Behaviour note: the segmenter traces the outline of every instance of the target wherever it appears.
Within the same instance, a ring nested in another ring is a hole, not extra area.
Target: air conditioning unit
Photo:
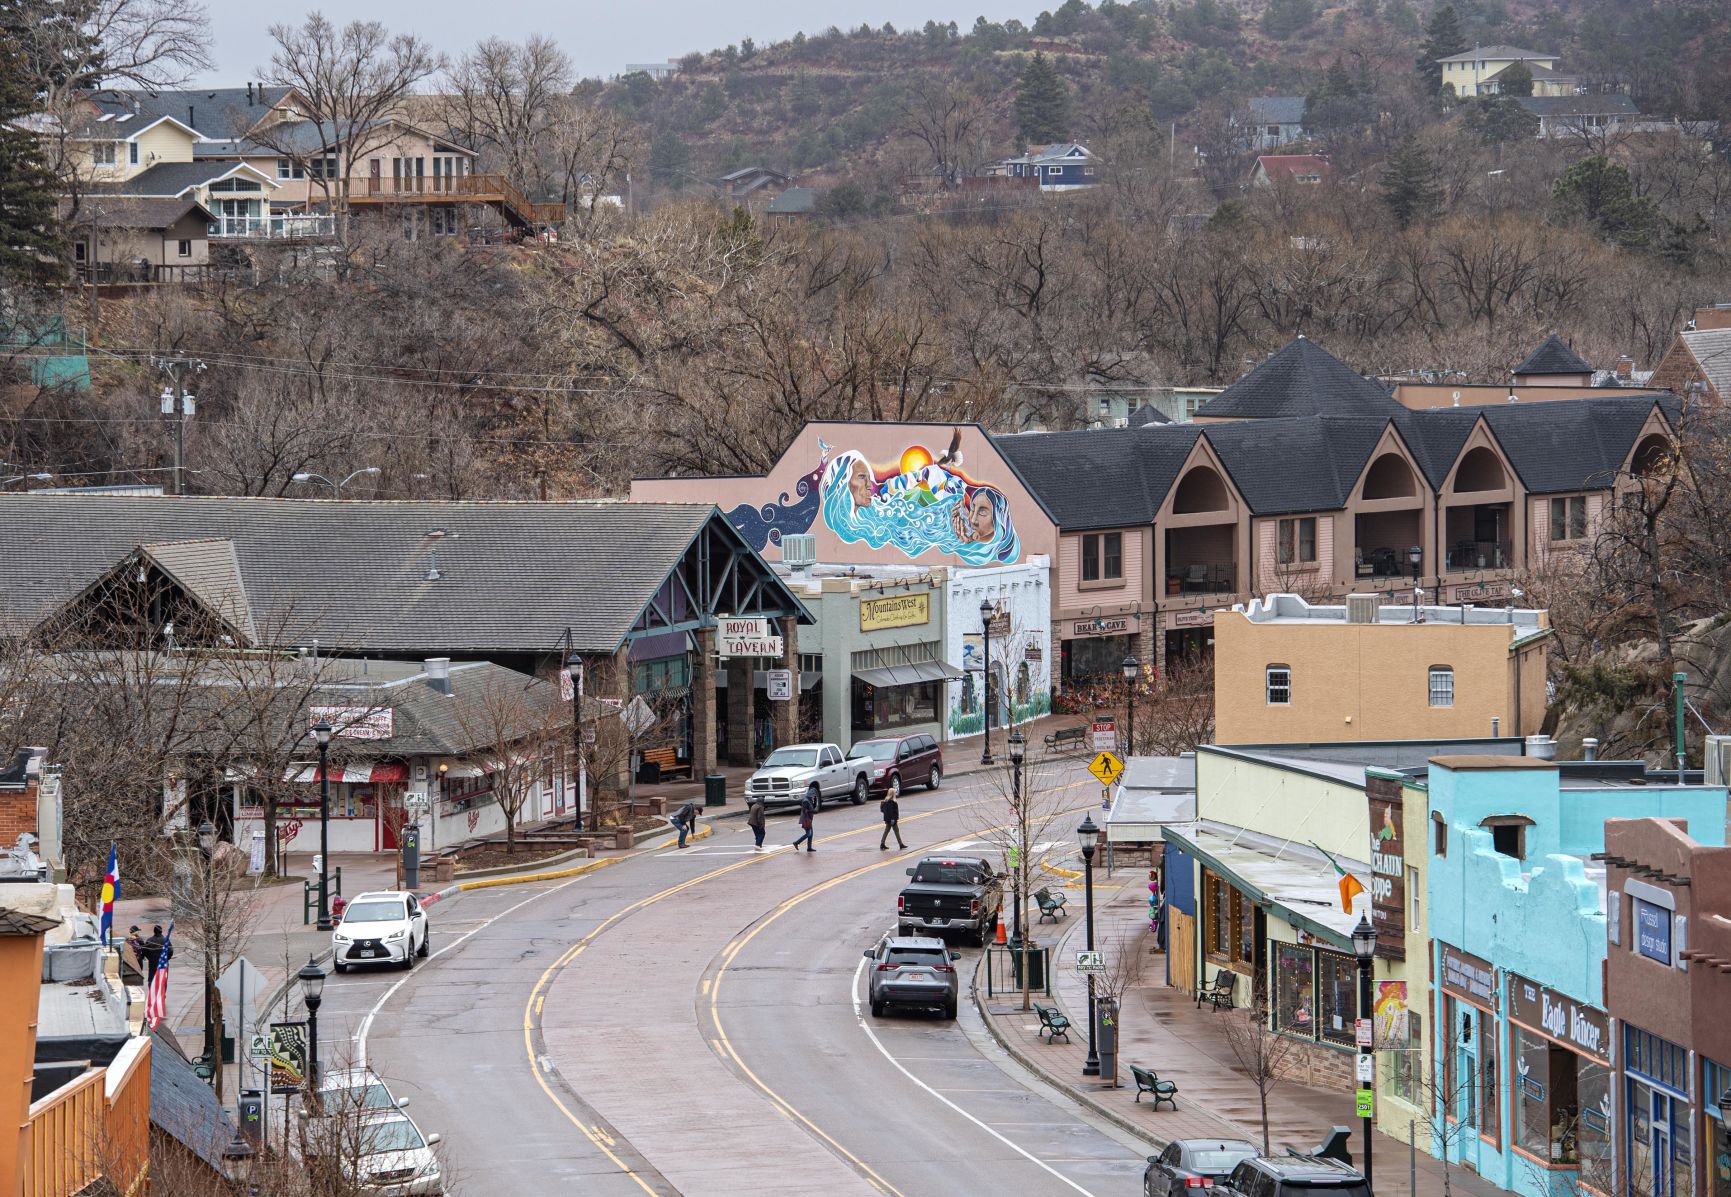
[[[1709,785],[1731,785],[1731,736],[1721,735],[1710,735],[1706,737],[1704,755],[1705,783]]]
[[[817,562],[816,537],[810,534],[784,535],[781,540],[781,558],[783,563],[791,567],[800,568],[812,566]]]
[[[1346,601],[1346,614],[1348,623],[1359,624],[1373,624],[1378,622],[1379,596],[1371,594],[1348,594]]]

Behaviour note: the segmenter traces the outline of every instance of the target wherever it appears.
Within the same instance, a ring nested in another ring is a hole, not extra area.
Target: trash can
[[[1013,969],[1014,986],[1018,991],[1024,987],[1023,976],[1024,956],[1027,962],[1028,979],[1026,985],[1029,990],[1044,990],[1046,985],[1045,968],[1045,952],[1038,944],[1030,940],[1026,943],[1025,950],[1022,942],[1012,938],[1009,942],[1009,946]]]
[[[1096,1044],[1101,1079],[1116,1084],[1117,1074],[1118,1036],[1118,1004],[1114,999],[1107,997],[1098,997],[1095,1002]]]
[[[705,776],[704,780],[705,808],[726,805],[726,776],[719,774],[710,774]]]

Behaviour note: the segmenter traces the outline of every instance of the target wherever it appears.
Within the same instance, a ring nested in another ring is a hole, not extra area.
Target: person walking
[[[792,847],[797,851],[801,843],[806,844],[808,852],[815,852],[814,824],[817,805],[809,793],[800,801],[799,825],[802,829],[802,835],[794,841]]]
[[[754,851],[762,852],[766,829],[766,813],[764,801],[760,798],[755,798],[750,801],[746,823],[752,831],[755,839]]]
[[[684,848],[695,823],[695,803],[688,801],[677,810],[673,818],[673,824],[678,832],[678,848]]]
[[[897,799],[897,790],[893,788],[887,792],[880,805],[884,826],[883,834],[880,838],[880,850],[887,850],[887,840],[893,832],[900,850],[906,848],[899,831],[899,803]]]
[[[147,987],[153,978],[160,963],[160,958],[164,944],[163,929],[160,924],[154,924],[152,935],[143,941],[143,959],[145,966],[145,978]]]

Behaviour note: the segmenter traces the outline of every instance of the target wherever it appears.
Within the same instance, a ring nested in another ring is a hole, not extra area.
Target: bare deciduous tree
[[[473,745],[468,757],[490,777],[493,796],[505,820],[507,854],[515,852],[518,823],[538,789],[548,757],[563,756],[569,743],[569,711],[550,682],[538,679],[523,680],[503,675],[480,680],[477,693],[461,697],[456,717],[465,735]]]
[[[463,144],[480,152],[488,168],[500,170],[516,188],[538,194],[545,190],[545,170],[563,111],[569,107],[572,73],[569,57],[549,38],[534,33],[518,44],[498,37],[487,37],[459,58],[448,73],[443,107],[450,129]]]
[[[1253,1004],[1246,1009],[1229,1011],[1224,1031],[1228,1048],[1240,1069],[1258,1092],[1263,1154],[1270,1154],[1268,1096],[1276,1084],[1288,1075],[1299,1040],[1273,1030],[1269,1024],[1269,1012],[1266,995],[1259,989]]]

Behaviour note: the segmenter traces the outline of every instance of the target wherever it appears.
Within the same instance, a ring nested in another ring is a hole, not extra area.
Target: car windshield
[[[949,963],[947,951],[939,949],[920,949],[896,948],[888,951],[884,962],[893,965],[943,966]]]
[[[373,1081],[353,1086],[324,1090],[320,1096],[325,1112],[330,1113],[345,1109],[383,1109],[394,1108],[395,1103],[385,1086],[381,1082]]]
[[[381,1154],[419,1149],[425,1146],[424,1141],[412,1122],[405,1118],[392,1118],[373,1123],[364,1127],[365,1154]]]
[[[1195,1171],[1224,1174],[1231,1171],[1241,1160],[1254,1153],[1254,1148],[1247,1147],[1242,1149],[1225,1148],[1217,1149],[1192,1149],[1190,1169]]]
[[[358,901],[345,908],[343,923],[353,922],[360,923],[402,920],[405,916],[405,909],[402,901],[380,900]]]
[[[959,862],[927,862],[918,865],[912,879],[918,883],[965,885],[975,884],[979,880],[977,866]]]
[[[793,748],[776,749],[764,762],[764,767],[810,767],[816,764],[817,750],[808,748],[799,749]]]
[[[854,745],[849,755],[853,758],[864,757],[879,761],[893,759],[896,748],[896,741],[869,741]]]

